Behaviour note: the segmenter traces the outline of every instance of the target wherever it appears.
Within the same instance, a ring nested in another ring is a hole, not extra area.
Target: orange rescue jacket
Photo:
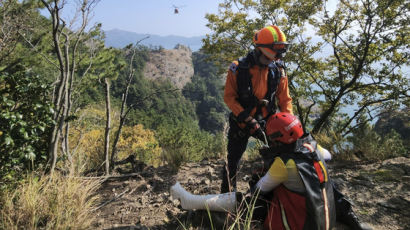
[[[239,65],[238,61],[234,61],[228,71],[225,85],[224,96],[224,100],[227,105],[236,118],[242,111],[243,113],[244,109],[238,101],[239,96],[237,92],[238,88],[237,81],[238,71],[235,71]],[[267,93],[268,89],[268,77],[269,67],[261,67],[257,65],[254,65],[249,68],[249,71],[252,76],[251,80],[254,94],[259,100],[264,98]],[[282,76],[279,82],[276,92],[276,97],[278,100],[278,106],[281,112],[285,112],[293,114],[292,107],[292,100],[289,93],[288,82],[287,76],[283,68],[281,68]],[[264,117],[268,116],[268,111],[264,106],[262,109],[262,116]],[[254,116],[256,112],[256,107],[251,111],[250,116]]]

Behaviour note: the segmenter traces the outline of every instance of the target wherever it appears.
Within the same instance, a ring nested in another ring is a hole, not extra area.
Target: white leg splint
[[[209,209],[211,211],[231,212],[235,211],[236,200],[236,196],[234,192],[221,194],[199,195],[194,195],[187,191],[181,186],[179,182],[178,182],[170,188],[170,193],[173,199],[180,199],[182,208],[186,210],[205,210]]]

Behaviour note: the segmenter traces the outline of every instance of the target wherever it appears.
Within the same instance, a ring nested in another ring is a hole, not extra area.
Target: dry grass
[[[258,192],[248,200],[248,199],[242,200],[237,206],[236,212],[232,213],[214,212],[210,211],[208,207],[203,212],[199,210],[194,211],[199,215],[189,218],[182,222],[177,218],[179,225],[176,229],[193,230],[197,230],[208,229],[212,230],[219,229],[233,230],[238,229],[245,230],[258,229],[262,229],[263,223],[257,220],[253,220],[253,216],[256,205],[256,200],[258,196]]]
[[[86,229],[90,228],[95,216],[92,212],[98,198],[95,194],[96,189],[100,186],[100,182],[96,180],[85,180],[72,177],[66,177],[56,174],[52,176],[44,176],[39,178],[33,175],[28,176],[16,189],[2,191],[0,202],[0,229]]]
[[[249,203],[244,200],[242,202],[239,206],[240,207],[237,214],[236,214],[232,224],[230,224],[228,229],[230,230],[237,229],[249,230],[254,229],[253,227],[254,221],[252,220],[257,198],[259,195],[259,191],[258,189],[257,193],[252,196],[251,200],[249,200]]]

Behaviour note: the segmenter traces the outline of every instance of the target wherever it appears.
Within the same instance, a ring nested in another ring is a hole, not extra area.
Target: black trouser
[[[334,194],[334,198],[336,210],[336,220],[345,224],[347,216],[350,212],[353,212],[352,208],[352,204],[350,202],[338,189],[336,184],[332,181],[333,188]]]
[[[230,117],[229,121],[230,125],[228,136],[228,144],[227,149],[228,153],[227,158],[227,164],[223,168],[222,175],[221,193],[225,193],[227,192],[236,190],[236,174],[239,162],[244,152],[245,152],[250,135],[245,131],[240,129],[236,122]]]

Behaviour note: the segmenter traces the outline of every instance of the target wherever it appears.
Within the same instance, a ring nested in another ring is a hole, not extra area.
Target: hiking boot
[[[353,211],[350,211],[343,217],[342,222],[350,227],[351,229],[356,230],[371,230],[374,228],[371,228],[368,224],[364,223],[361,223],[359,219]]]
[[[336,184],[332,183],[333,187],[334,195],[336,210],[336,219],[337,221],[349,226],[351,229],[356,230],[372,230],[372,227],[365,223],[361,223],[359,219],[356,215],[352,208],[352,205],[350,201],[346,199],[346,197],[336,188]]]

